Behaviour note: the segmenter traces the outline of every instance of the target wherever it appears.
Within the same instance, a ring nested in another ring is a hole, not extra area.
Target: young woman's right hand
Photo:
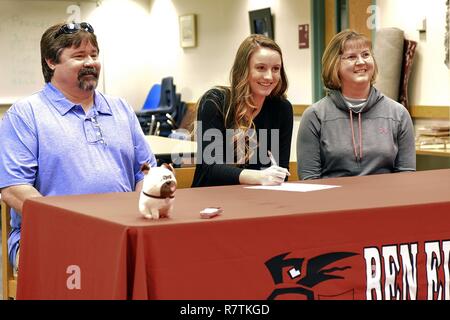
[[[241,184],[247,184],[266,185],[264,186],[271,185],[279,185],[284,182],[285,178],[290,175],[289,171],[282,167],[276,165],[272,165],[271,167],[261,170],[252,170],[246,169],[241,172],[239,179]]]
[[[290,174],[288,170],[284,168],[280,167],[276,165],[272,165],[272,166],[266,169],[260,170],[261,176],[261,180],[260,184],[263,185],[278,185],[282,184],[285,180],[286,176],[289,176]]]

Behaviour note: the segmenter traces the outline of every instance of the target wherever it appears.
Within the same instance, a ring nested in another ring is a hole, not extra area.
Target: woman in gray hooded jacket
[[[302,116],[297,139],[297,152],[298,174],[301,180],[336,177],[366,175],[405,171],[416,171],[416,160],[413,124],[407,109],[400,104],[385,96],[373,86],[378,72],[376,62],[373,56],[371,41],[363,35],[350,30],[345,30],[334,36],[325,50],[322,60],[322,77],[328,95],[307,109]]]

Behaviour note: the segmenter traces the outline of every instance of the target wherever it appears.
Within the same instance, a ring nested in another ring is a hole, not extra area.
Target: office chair
[[[175,174],[175,176],[177,180],[177,189],[189,188],[191,187],[195,171],[195,166],[191,167],[186,167],[174,168]]]
[[[136,113],[142,128],[145,134],[165,136],[166,137],[170,135],[173,130],[177,129],[182,119],[182,115],[184,115],[186,111],[185,103],[181,101],[181,95],[176,93],[176,87],[173,81],[173,77],[167,77],[162,79],[161,86],[160,99],[157,109],[145,110]]]
[[[3,299],[7,300],[16,299],[17,279],[14,277],[13,268],[9,261],[8,256],[8,248],[7,250],[8,237],[10,230],[10,207],[6,203],[2,201],[1,204],[1,217],[2,239],[2,268],[3,290]]]
[[[166,113],[171,113],[175,111],[176,107],[176,87],[173,82],[173,77],[167,77],[162,79],[161,86],[161,92],[160,101],[157,109]]]
[[[166,131],[168,126],[166,124],[167,120],[166,113],[173,114],[176,109],[176,100],[175,87],[173,83],[173,77],[167,77],[162,79],[160,87],[160,93],[159,102],[157,108],[148,110],[143,110],[139,112],[136,112],[137,117],[144,132],[144,134],[156,135],[160,135],[161,130]]]
[[[149,110],[156,109],[158,106],[160,101],[161,89],[161,84],[154,84],[151,88],[149,92],[142,108],[142,110]]]

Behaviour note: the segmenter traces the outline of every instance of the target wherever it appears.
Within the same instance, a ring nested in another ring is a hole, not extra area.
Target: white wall
[[[450,106],[450,71],[444,63],[445,15],[446,9],[445,4],[446,0],[377,0],[377,6],[379,7],[380,27],[396,27],[404,30],[406,38],[418,42],[413,68],[410,79],[409,91],[410,105],[442,106]],[[427,30],[423,36],[416,30],[420,20],[426,18],[426,24]]]
[[[288,97],[293,104],[308,104],[312,103],[311,64],[311,49],[298,49],[298,24],[310,24],[310,0],[228,0],[224,1],[202,0],[159,0],[147,1],[103,0],[101,4],[90,17],[99,38],[101,54],[104,60],[105,80],[105,91],[110,94],[124,97],[136,109],[140,109],[152,84],[160,82],[163,77],[172,76],[184,101],[195,102],[206,90],[215,85],[229,85],[229,72],[237,49],[242,40],[250,34],[248,11],[270,6],[274,17],[275,39],[282,49],[289,82]],[[179,42],[178,15],[195,13],[197,17],[197,48],[181,48]]]
[[[81,19],[92,22],[98,35],[105,72],[101,86],[108,93],[126,98],[135,109],[140,109],[152,84],[159,82],[165,76],[173,76],[184,101],[195,102],[205,90],[216,84],[228,84],[228,74],[238,45],[250,33],[248,11],[270,6],[274,16],[275,39],[282,48],[290,85],[288,94],[292,104],[309,104],[313,102],[311,76],[312,70],[311,49],[298,49],[298,24],[311,24],[310,9],[310,0],[104,0],[100,0],[98,8],[92,9],[95,2],[91,1],[89,8],[81,5]],[[399,27],[405,31],[407,37],[419,43],[410,82],[410,101],[412,105],[437,105],[450,106],[450,71],[444,64],[445,0],[377,0],[380,16],[380,27]],[[196,13],[198,21],[198,47],[182,49],[179,44],[178,15]],[[426,37],[421,37],[416,29],[417,23],[424,17],[428,20]],[[44,9],[65,3],[74,5],[75,1],[48,1],[38,1]],[[19,8],[27,5],[27,1],[0,1],[0,10],[4,11],[5,3],[12,2]],[[62,9],[60,21],[70,16]],[[4,44],[0,43],[2,51],[10,50]],[[36,15],[43,18],[42,12],[36,11]]]
[[[28,96],[42,88],[45,82],[42,73],[40,55],[40,40],[43,33],[49,26],[72,19],[83,21],[96,7],[95,2],[83,0],[76,3],[80,9],[80,15],[74,14],[74,1],[62,0],[58,1],[44,0],[0,0],[0,105],[10,105],[19,99]],[[99,85],[100,90],[104,89]]]
[[[92,13],[87,19],[93,26],[99,42],[104,80],[104,91],[109,94],[125,98],[136,110],[140,109],[152,84],[151,75],[149,71],[152,58],[152,50],[154,50],[154,38],[150,32],[151,28],[149,13],[149,5],[144,1],[104,0]]]

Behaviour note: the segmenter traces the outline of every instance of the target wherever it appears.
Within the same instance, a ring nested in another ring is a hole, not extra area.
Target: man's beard
[[[98,74],[97,70],[93,67],[90,67],[86,68],[82,68],[79,72],[78,79],[79,83],[78,86],[81,90],[88,91],[92,91],[97,87],[98,83]],[[91,76],[85,79],[84,76]]]

